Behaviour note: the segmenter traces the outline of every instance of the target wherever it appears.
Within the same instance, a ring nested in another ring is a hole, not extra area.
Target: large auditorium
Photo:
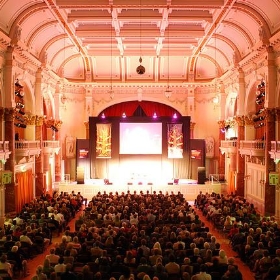
[[[67,279],[146,280],[196,280],[243,279],[280,280],[280,184],[279,180],[280,140],[280,94],[280,2],[276,0],[157,0],[153,1],[141,0],[6,0],[0,3],[0,170],[0,279],[62,280]]]

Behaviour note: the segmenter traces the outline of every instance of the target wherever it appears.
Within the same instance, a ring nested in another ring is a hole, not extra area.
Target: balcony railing
[[[15,141],[15,149],[18,150],[23,150],[27,149],[29,150],[33,149],[37,149],[36,150],[41,148],[41,146],[40,141],[29,141],[22,140],[18,141]]]
[[[240,149],[251,149],[264,150],[265,148],[265,141],[260,140],[244,141],[246,140],[242,141],[244,140],[240,141]]]
[[[271,141],[271,151],[274,152],[280,152],[280,141]]]
[[[237,140],[222,140],[221,143],[221,147],[224,148],[229,148],[236,147],[237,145]]]
[[[43,148],[59,148],[60,146],[60,145],[59,141],[50,141],[46,140],[48,141],[42,141],[42,144]]]
[[[9,150],[9,141],[1,141],[0,144],[0,150],[1,154],[3,152],[8,152]]]

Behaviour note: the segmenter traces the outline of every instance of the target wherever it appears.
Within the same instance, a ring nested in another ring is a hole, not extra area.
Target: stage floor
[[[85,181],[85,184],[79,184],[76,182],[62,182],[58,184],[54,187],[57,191],[61,192],[61,191],[69,193],[73,191],[76,193],[79,192],[88,200],[92,200],[90,199],[99,192],[103,193],[105,190],[107,193],[114,192],[122,193],[121,192],[127,193],[127,191],[139,193],[143,191],[145,194],[148,190],[150,193],[162,191],[164,193],[169,193],[173,192],[176,194],[181,191],[187,201],[194,201],[201,190],[203,194],[204,193],[221,193],[221,183],[217,183],[207,182],[204,184],[197,184],[196,180],[186,179],[180,179],[179,184],[174,184],[170,182],[159,184],[155,184],[149,183],[145,184],[141,184],[134,182],[130,182],[126,184],[113,183],[106,185],[104,184],[104,180],[92,179]]]

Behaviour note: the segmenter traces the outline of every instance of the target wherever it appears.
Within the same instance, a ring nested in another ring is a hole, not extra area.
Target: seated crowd
[[[0,277],[7,279],[16,277],[16,273],[27,276],[27,260],[32,258],[37,255],[43,253],[48,246],[52,241],[53,234],[61,232],[64,230],[70,220],[74,217],[77,210],[81,207],[83,200],[82,196],[73,192],[70,194],[61,193],[59,194],[55,192],[53,196],[43,195],[38,199],[35,199],[29,203],[26,203],[20,212],[14,215],[8,213],[4,222],[4,227],[0,228]]]
[[[228,237],[233,250],[237,253],[237,257],[241,258],[244,263],[248,265],[255,274],[255,279],[270,280],[280,279],[280,229],[278,224],[273,216],[267,217],[261,217],[254,206],[241,197],[232,195],[206,194],[199,193],[195,205],[199,209],[207,219],[213,223],[215,227]]]
[[[36,276],[32,279],[108,279],[112,280],[141,279],[145,280],[154,279],[194,280],[205,279],[242,279],[242,276],[234,262],[234,258],[226,255],[225,251],[221,249],[216,239],[200,219],[195,210],[184,198],[182,194],[156,192],[135,194],[128,191],[127,193],[99,193],[93,197],[75,223],[75,231],[71,231],[67,227],[60,240],[46,257],[43,265],[38,266]]]

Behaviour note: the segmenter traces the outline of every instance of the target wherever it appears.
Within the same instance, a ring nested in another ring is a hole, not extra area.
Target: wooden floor
[[[200,218],[210,230],[211,233],[216,236],[217,240],[221,245],[221,248],[224,249],[228,257],[232,257],[236,256],[236,252],[232,250],[228,239],[227,239],[216,230],[211,222],[210,222],[203,216],[201,212],[197,210],[197,214],[201,217]],[[56,243],[61,241],[61,236],[59,237],[53,237],[53,241],[52,243],[44,253],[39,255],[35,258],[31,260],[28,261],[28,268],[30,275],[24,278],[25,279],[31,279],[36,273],[36,267],[41,264],[43,264],[46,255],[49,254],[49,250],[53,247],[54,247]],[[238,265],[239,269],[242,273],[243,279],[247,279],[249,280],[254,279],[254,274],[250,271],[249,267],[244,264],[239,258],[235,258],[236,264]],[[75,219],[77,219],[82,212],[82,209],[78,214],[77,212],[76,218],[70,221],[69,225],[71,231],[75,231]]]

